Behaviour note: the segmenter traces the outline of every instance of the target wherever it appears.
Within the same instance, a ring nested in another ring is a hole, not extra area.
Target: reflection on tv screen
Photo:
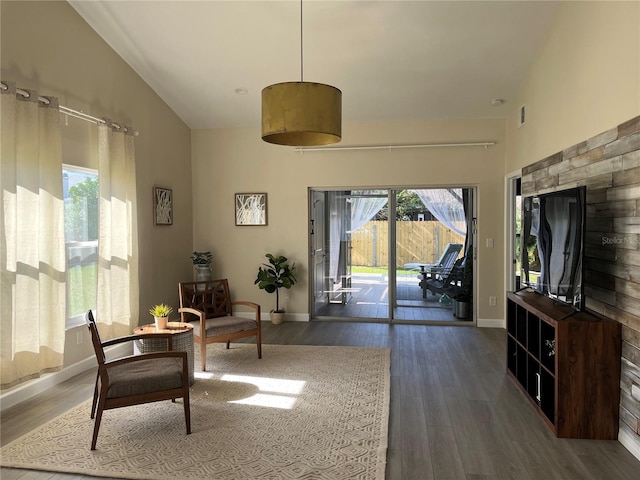
[[[579,311],[584,308],[583,262],[586,207],[586,187],[580,187],[572,189],[526,197],[523,203],[522,286],[531,288],[541,294],[570,305]]]

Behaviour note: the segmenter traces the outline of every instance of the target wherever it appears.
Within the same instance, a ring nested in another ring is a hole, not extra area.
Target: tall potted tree
[[[268,259],[269,263],[263,263],[260,267],[254,284],[257,284],[260,289],[264,289],[267,293],[276,293],[276,308],[269,313],[273,324],[280,324],[284,318],[284,310],[279,307],[279,289],[284,288],[289,289],[297,282],[295,261],[290,267],[287,257],[281,256],[277,257],[269,253],[264,256]]]

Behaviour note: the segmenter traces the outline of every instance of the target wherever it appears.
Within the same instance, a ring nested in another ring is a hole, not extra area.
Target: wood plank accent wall
[[[622,323],[621,387],[619,440],[637,456],[640,451],[640,115],[618,126],[524,168],[522,174],[522,196],[585,185],[587,189],[587,203],[585,277],[586,309]]]

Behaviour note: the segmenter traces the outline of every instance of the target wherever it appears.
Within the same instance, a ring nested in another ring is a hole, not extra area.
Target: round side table
[[[190,323],[174,322],[168,322],[167,329],[157,329],[154,324],[149,324],[140,326],[134,329],[133,334],[171,334],[171,350],[182,351],[186,351],[188,364],[189,380],[191,386],[194,382],[194,350],[193,327]],[[134,354],[148,353],[162,351],[167,351],[168,346],[165,338],[147,338],[143,339],[134,340]]]

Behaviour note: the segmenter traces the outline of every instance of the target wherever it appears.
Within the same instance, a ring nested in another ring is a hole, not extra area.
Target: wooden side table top
[[[154,323],[144,325],[136,327],[133,332],[135,334],[152,334],[156,333],[161,334],[179,334],[188,332],[193,330],[193,326],[189,323],[177,322],[168,322],[167,329],[157,329]]]

